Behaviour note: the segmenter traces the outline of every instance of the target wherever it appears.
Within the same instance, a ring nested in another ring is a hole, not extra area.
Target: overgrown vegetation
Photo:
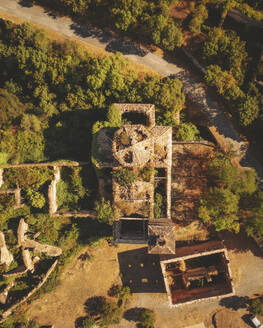
[[[83,17],[89,16],[98,21],[98,18],[103,17],[107,24],[121,32],[130,35],[135,35],[141,39],[147,40],[168,50],[172,50],[176,47],[181,45],[183,39],[181,29],[174,18],[170,16],[169,8],[172,3],[179,2],[176,0],[166,0],[156,1],[152,0],[148,1],[134,0],[115,0],[108,4],[108,2],[104,0],[91,0],[87,1],[65,0],[48,1],[48,2],[40,0],[39,3],[70,15],[77,15]]]
[[[210,160],[208,167],[208,175],[210,184],[210,188],[205,198],[201,199],[199,210],[199,217],[206,223],[211,222],[217,231],[226,229],[238,232],[240,228],[240,224],[244,224],[246,226],[247,232],[253,235],[253,232],[259,223],[254,216],[246,221],[241,222],[242,210],[252,209],[255,214],[260,214],[260,209],[262,206],[262,199],[259,198],[261,194],[258,190],[255,171],[251,170],[245,170],[237,166],[233,166],[229,156],[224,154],[219,153],[217,156]],[[257,204],[253,203],[254,198],[258,200]],[[263,226],[263,219],[260,224]]]
[[[124,168],[114,171],[113,172],[113,176],[117,183],[124,187],[128,188],[129,187],[133,184],[132,183],[136,181],[137,177],[136,173],[131,169]]]

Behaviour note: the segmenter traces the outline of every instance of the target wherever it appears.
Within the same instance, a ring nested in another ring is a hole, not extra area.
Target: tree
[[[201,31],[201,27],[203,23],[208,17],[208,12],[205,4],[201,3],[202,4],[197,5],[192,12],[193,17],[189,23],[189,28],[191,32],[196,33],[200,33]]]
[[[261,238],[263,237],[263,214],[262,212],[257,214],[257,213],[253,216],[247,219],[246,225],[245,229],[248,236],[252,237]]]
[[[21,119],[21,123],[20,124],[21,128],[27,131],[31,131],[38,132],[41,130],[41,123],[37,116],[32,114],[23,114]]]
[[[227,90],[233,87],[236,83],[236,82],[232,74],[226,71],[222,71],[222,69],[217,65],[212,65],[208,66],[207,71],[205,76],[205,80],[209,85],[214,86],[216,87],[219,94],[225,94]]]
[[[111,10],[111,14],[113,17],[115,26],[119,29],[123,31],[126,31],[135,26],[140,16],[141,15],[146,4],[146,2],[141,0],[114,0],[113,3]]]
[[[201,199],[198,213],[200,218],[206,223],[210,222],[214,225],[216,230],[218,231],[226,229],[228,230],[232,230],[237,233],[239,230],[239,224],[237,215],[238,211],[238,207],[239,197],[233,194],[230,190],[226,189],[222,189],[215,187],[210,189],[206,198],[207,199]]]
[[[258,118],[259,114],[259,106],[258,99],[255,97],[248,95],[246,95],[244,99],[242,99],[240,104],[238,108],[239,118],[240,122],[243,126],[247,126],[251,124],[252,122]]]
[[[22,103],[20,102],[19,98],[15,95],[10,93],[6,90],[4,89],[0,89],[0,109],[1,107],[0,114],[0,128],[5,127],[14,123],[16,119],[22,115],[26,110],[26,106]]]
[[[238,168],[233,166],[229,158],[224,154],[219,153],[216,157],[211,160],[208,165],[208,175],[212,182],[218,186],[222,186],[225,188],[232,189],[233,186],[238,178]]]
[[[224,30],[220,28],[212,28],[209,32],[206,40],[203,45],[202,51],[203,57],[208,62],[217,64],[217,66],[219,62],[222,70],[226,70],[230,72],[238,83],[238,84],[242,84],[243,82],[246,65],[245,61],[248,55],[246,51],[246,45],[245,41],[241,41],[239,36],[235,32],[231,30]]]
[[[161,41],[160,43],[163,48],[170,51],[174,50],[175,46],[178,47],[179,47],[182,45],[183,41],[183,35],[180,29],[176,26],[174,22],[168,22],[168,23],[163,30],[161,36]]]
[[[98,220],[111,225],[116,218],[116,213],[112,206],[111,207],[110,201],[105,201],[103,197],[100,202],[96,202],[95,207],[95,211],[97,212],[97,216]]]

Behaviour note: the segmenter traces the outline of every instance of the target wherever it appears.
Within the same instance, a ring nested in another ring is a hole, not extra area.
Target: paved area
[[[263,169],[254,158],[244,142],[241,138],[231,122],[220,109],[217,102],[212,99],[201,85],[182,68],[158,56],[143,50],[136,45],[127,43],[120,39],[112,37],[111,35],[97,28],[88,25],[81,25],[65,17],[57,17],[53,14],[47,12],[43,9],[37,6],[30,7],[21,5],[21,1],[15,0],[0,0],[0,10],[30,21],[66,35],[83,41],[94,46],[110,51],[121,51],[123,55],[131,60],[149,67],[161,74],[165,76],[174,76],[182,81],[184,91],[192,102],[196,102],[199,106],[208,116],[211,122],[216,128],[218,133],[223,140],[225,140],[225,144],[232,144],[242,160],[241,164],[255,169],[260,177],[263,178]]]

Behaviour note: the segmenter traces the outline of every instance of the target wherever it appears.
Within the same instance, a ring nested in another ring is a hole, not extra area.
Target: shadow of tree
[[[132,321],[136,322],[138,321],[140,317],[143,312],[144,310],[145,312],[145,308],[142,308],[136,307],[134,308],[129,309],[124,313],[123,318],[126,319],[128,321]]]
[[[225,307],[229,309],[235,310],[235,311],[242,308],[243,309],[247,308],[248,303],[249,299],[247,296],[243,297],[236,296],[232,296],[230,297],[222,298],[219,303],[220,305]]]
[[[21,5],[23,7],[29,8],[33,7],[33,2],[30,0],[21,0],[19,1],[19,5]]]
[[[217,233],[219,238],[220,239],[224,241],[224,245],[226,246],[228,250],[232,250],[235,252],[245,252],[250,250],[253,254],[255,256],[259,257],[263,257],[263,253],[260,250],[256,243],[252,238],[248,237],[244,229],[241,229],[239,233],[235,234],[229,231],[221,231]]]
[[[135,43],[129,42],[119,39],[113,39],[106,47],[106,51],[113,52],[120,52],[125,55],[137,55],[141,57],[147,56],[146,55],[150,52],[144,49],[140,46]]]
[[[106,298],[102,296],[94,296],[96,297],[92,297],[87,300],[84,305],[85,305],[85,311],[91,316],[96,316],[100,314],[101,312],[102,305],[105,304],[106,300]]]

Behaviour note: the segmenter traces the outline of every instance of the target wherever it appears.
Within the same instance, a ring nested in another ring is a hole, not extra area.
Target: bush
[[[94,319],[90,318],[86,318],[82,321],[81,328],[91,328],[95,327],[96,323]]]
[[[179,127],[176,133],[176,139],[179,141],[189,141],[200,140],[199,131],[195,125],[191,123],[182,123]]]
[[[96,213],[97,211],[97,216],[98,220],[103,222],[105,223],[112,224],[113,222],[116,218],[116,213],[114,209],[112,207],[110,203],[110,201],[105,201],[103,197],[101,200],[101,201],[96,203],[95,208]]]
[[[120,127],[122,124],[122,120],[120,111],[116,106],[112,105],[109,108],[107,115],[107,119],[111,127]]]
[[[31,189],[28,189],[27,192],[27,197],[32,206],[36,208],[43,208],[45,204],[45,199],[44,195],[39,192],[35,191]]]
[[[154,328],[155,318],[154,313],[153,311],[148,309],[144,309],[141,313],[138,319],[138,321],[141,327],[144,328]]]
[[[261,299],[260,298],[256,298],[258,299],[250,300],[249,304],[250,302],[248,309],[249,312],[254,315],[258,315],[263,316],[263,303]]]
[[[113,171],[113,175],[117,183],[124,187],[128,187],[137,179],[137,175],[131,170],[126,168],[122,168],[122,169],[115,171]]]
[[[154,218],[160,218],[162,213],[163,201],[163,197],[160,193],[156,193],[155,195],[154,206]]]

